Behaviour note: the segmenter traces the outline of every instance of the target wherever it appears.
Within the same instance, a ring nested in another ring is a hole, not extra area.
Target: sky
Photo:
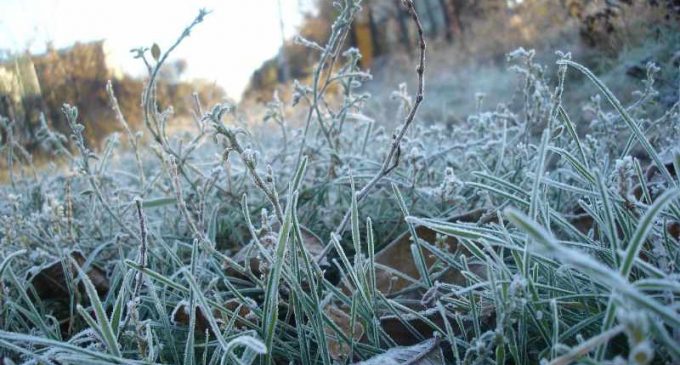
[[[43,52],[49,40],[58,48],[66,47],[77,41],[83,42],[102,39],[106,39],[113,60],[124,72],[134,75],[143,75],[144,68],[140,61],[132,58],[131,49],[156,43],[163,49],[168,48],[203,7],[212,12],[175,51],[169,61],[180,58],[186,59],[188,63],[185,79],[200,78],[215,82],[224,88],[229,96],[238,100],[252,73],[264,61],[275,55],[282,41],[277,0],[117,0],[113,1],[91,0],[0,0],[0,50],[9,50],[16,53],[27,49],[35,53]],[[292,37],[303,16],[300,10],[309,9],[310,0],[281,0],[286,38]]]

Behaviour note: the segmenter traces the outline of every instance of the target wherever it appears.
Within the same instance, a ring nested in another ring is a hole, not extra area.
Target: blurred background
[[[219,0],[169,2],[165,1],[1,0],[0,5],[0,115],[14,121],[14,133],[29,152],[39,152],[38,133],[43,122],[61,133],[68,130],[61,108],[63,102],[78,106],[89,143],[96,149],[107,135],[121,129],[109,104],[105,86],[110,79],[128,123],[141,129],[140,95],[147,75],[144,63],[129,50],[158,44],[162,50],[170,46],[202,7],[213,11],[171,57],[160,78],[159,93],[163,108],[173,105],[178,130],[191,123],[192,94],[196,92],[204,106],[229,100],[256,121],[261,105],[271,100],[275,91],[290,106],[292,80],[307,81],[319,55],[295,41],[296,35],[323,45],[337,13],[330,0]],[[511,98],[518,78],[507,71],[505,54],[519,47],[537,49],[537,59],[550,65],[556,50],[572,52],[574,58],[595,70],[604,80],[616,84],[623,100],[646,78],[645,64],[651,60],[661,65],[659,103],[672,102],[678,98],[680,0],[415,0],[429,43],[428,98],[423,117],[450,124],[478,107],[475,92],[484,92],[487,105]],[[361,50],[363,67],[371,70],[375,78],[367,87],[378,101],[389,96],[404,81],[414,82],[413,64],[417,52],[415,30],[399,0],[365,0],[345,45]],[[591,91],[579,88],[567,97],[583,97]],[[5,144],[7,131],[2,130],[0,136]]]

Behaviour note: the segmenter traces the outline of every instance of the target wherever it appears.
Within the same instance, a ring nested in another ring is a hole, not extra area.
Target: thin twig
[[[141,197],[135,198],[135,203],[137,211],[140,228],[140,240],[139,263],[140,267],[143,269],[146,267],[147,262],[148,240],[148,236],[147,227],[145,219],[142,208],[142,201]],[[143,283],[143,271],[144,270],[139,270],[136,280],[134,293],[133,298],[139,296],[141,291],[141,287]]]
[[[339,18],[333,25],[333,31],[328,42],[323,50],[319,61],[314,70],[313,75],[312,88],[311,92],[312,96],[308,101],[310,106],[307,116],[299,151],[297,156],[296,165],[298,165],[303,155],[312,118],[316,115],[321,130],[331,150],[337,151],[337,146],[334,146],[331,136],[331,132],[326,126],[321,112],[319,106],[319,102],[323,100],[323,96],[331,81],[332,71],[339,55],[338,49],[344,44],[351,20],[356,13],[357,9],[349,5],[343,11]],[[322,74],[330,57],[330,64],[327,71],[328,75],[324,85],[320,85]]]
[[[141,289],[144,281],[144,270],[147,265],[148,239],[148,233],[146,221],[142,209],[143,202],[141,197],[136,197],[134,200],[136,207],[140,228],[140,245],[138,266],[139,265],[142,270],[138,270],[133,288],[129,310],[129,314],[125,319],[120,328],[126,329],[131,320],[137,323],[136,304],[141,293]]]
[[[123,127],[128,137],[129,142],[133,150],[137,164],[140,181],[140,185],[142,188],[142,193],[144,193],[144,188],[146,185],[145,175],[140,153],[138,140],[132,131],[124,116],[114,92],[111,80],[108,80],[106,86],[107,93],[113,110],[119,122]]]
[[[175,191],[175,197],[177,201],[178,210],[185,218],[192,233],[203,241],[208,240],[202,228],[198,226],[187,207],[182,188],[179,176],[178,166],[173,155],[167,156],[167,161],[172,185]]]
[[[576,361],[580,358],[586,355],[600,345],[607,342],[625,330],[623,325],[619,325],[584,342],[578,346],[573,348],[566,354],[552,360],[548,365],[567,365]]]
[[[188,157],[188,153],[183,156],[172,148],[169,143],[165,131],[165,116],[158,111],[158,105],[156,93],[157,83],[157,79],[161,68],[171,53],[181,44],[184,39],[190,35],[194,27],[201,23],[210,12],[204,9],[200,9],[199,13],[189,26],[187,26],[181,34],[169,48],[160,57],[157,61],[156,65],[152,67],[149,63],[144,54],[145,49],[138,49],[138,57],[142,59],[147,67],[149,74],[149,80],[142,94],[143,118],[144,124],[151,134],[154,140],[159,144],[166,154],[174,156],[177,160],[177,167],[179,172],[194,189],[197,188],[185,169],[185,163]],[[201,131],[194,141],[196,142],[204,135]]]
[[[216,133],[222,135],[227,138],[229,144],[228,148],[232,149],[239,154],[239,156],[243,162],[255,184],[265,195],[272,205],[277,219],[281,225],[283,222],[283,210],[281,206],[275,186],[268,184],[265,180],[257,171],[255,162],[239,142],[235,132],[221,123],[221,112],[211,113],[206,114],[205,118],[209,118]]]
[[[420,51],[419,63],[416,70],[418,78],[418,89],[415,101],[398,133],[393,138],[390,149],[380,169],[376,174],[360,191],[356,193],[357,202],[361,202],[367,195],[369,191],[379,183],[381,179],[386,176],[398,166],[400,154],[400,143],[414,120],[420,105],[424,99],[424,84],[425,62],[426,45],[423,28],[413,2],[413,0],[404,0],[403,3],[407,7],[413,21],[417,27]],[[348,209],[341,222],[334,232],[337,235],[341,235],[344,231],[349,221],[351,214],[351,209]],[[328,244],[317,258],[319,264],[326,256],[333,246],[332,244]]]

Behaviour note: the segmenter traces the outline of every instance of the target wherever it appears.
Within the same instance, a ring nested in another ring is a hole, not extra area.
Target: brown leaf
[[[412,242],[410,232],[407,231],[389,244],[378,253],[375,257],[375,262],[399,272],[405,277],[395,275],[389,271],[378,266],[376,268],[376,288],[383,293],[387,295],[401,290],[419,280],[420,276],[412,255],[410,246]],[[426,227],[416,227],[416,233],[419,238],[430,243],[434,243],[436,239],[436,232]],[[425,252],[425,261],[428,267],[432,266],[436,260],[432,255]],[[457,241],[452,237],[446,237],[444,244],[455,248]]]
[[[246,323],[242,318],[247,319],[254,318],[258,318],[253,315],[251,308],[247,306],[242,304],[238,299],[234,298],[229,300],[225,303],[224,307],[230,310],[239,316],[240,318],[236,319],[235,324],[237,327],[241,327],[246,328]]]
[[[64,266],[61,260],[57,260],[40,268],[36,273],[31,276],[29,280],[39,298],[43,300],[51,299],[62,300],[67,300],[70,295],[66,277],[77,278],[77,268],[72,264],[69,265],[71,270],[68,276],[64,270]],[[105,272],[100,268],[94,265],[90,265],[89,267],[85,268],[87,276],[92,282],[100,296],[104,296],[108,292],[110,285]],[[86,263],[86,259],[80,251],[74,251],[69,254],[81,268]],[[84,287],[80,283],[78,286],[80,292],[84,294]]]
[[[258,257],[259,251],[255,244],[251,242],[242,248],[234,255],[233,260],[238,263],[249,269],[256,275],[261,275],[264,268],[260,266],[262,259]],[[309,253],[315,260],[323,250],[324,246],[320,238],[310,230],[301,225],[301,233],[304,245]],[[260,238],[260,240],[265,247],[273,249],[277,235],[275,234],[268,237]],[[230,275],[240,277],[242,276],[233,268],[226,266],[225,268]],[[272,230],[278,230],[278,224],[274,224]]]
[[[420,280],[420,276],[413,258],[410,247],[413,242],[409,230],[382,249],[375,257],[375,262],[391,270],[384,269],[379,266],[376,267],[376,287],[379,291],[388,296],[403,290]],[[419,338],[426,338],[432,335],[432,328],[422,318],[405,316],[398,318],[390,313],[380,317],[381,325],[387,334],[394,339],[397,344],[404,345],[411,345],[417,343]],[[413,310],[421,313],[425,318],[443,328],[444,324],[439,312],[430,310],[431,301],[425,300],[429,297],[437,297],[436,293],[418,289],[402,293],[398,297],[416,299],[409,306]],[[423,226],[415,227],[416,233],[421,240],[437,246],[444,251],[451,252],[458,252],[465,255],[470,255],[464,247],[459,246],[456,238],[443,235],[437,240],[438,235],[435,231]],[[449,267],[442,275],[437,278],[439,282],[464,286],[467,282],[465,276],[456,269]],[[449,220],[456,222],[475,222],[486,220],[484,210],[478,209],[455,217]],[[423,252],[426,265],[431,270],[437,259],[426,248]],[[472,263],[468,264],[472,272],[484,278],[485,272],[484,265]],[[482,312],[485,318],[493,316],[493,308],[483,308]],[[348,283],[342,283],[342,290],[346,293],[352,292]],[[391,272],[396,270],[400,275],[396,275]],[[494,219],[490,217],[487,222]]]
[[[184,326],[189,326],[190,322],[190,316],[189,303],[182,301],[177,304],[171,315],[171,319],[174,324]],[[196,333],[204,333],[208,329],[212,335],[214,335],[206,315],[200,307],[196,306],[196,321],[194,329]],[[235,312],[238,310],[238,316],[242,318],[251,317],[251,309],[247,306],[243,305],[236,299],[229,299],[224,305],[225,308]],[[212,313],[214,318],[219,322],[217,323],[225,322],[225,319],[220,310],[213,309]],[[235,322],[235,326],[242,327],[246,327],[244,320],[239,318]]]
[[[335,323],[346,336],[354,341],[361,339],[364,333],[364,327],[359,321],[355,319],[353,331],[351,329],[351,316],[345,311],[332,304],[328,304],[324,309],[324,312],[334,324]],[[329,326],[324,326],[324,332],[328,339],[328,346],[329,352],[332,358],[337,361],[345,360],[349,354],[350,348],[348,344],[342,340],[336,339],[338,336],[336,332]]]
[[[400,319],[396,316],[392,314],[381,316],[380,321],[381,326],[386,333],[399,345],[406,346],[418,343],[419,338],[426,338],[432,335],[433,328],[422,319],[408,314],[403,314]],[[421,316],[436,324],[440,328],[445,328],[445,324],[438,310],[425,310],[421,307],[417,305],[411,305],[412,309],[418,311]],[[495,309],[490,305],[483,305],[480,312],[480,320],[485,326],[489,326],[493,324],[495,320]],[[463,323],[467,326],[473,326],[472,322],[468,319],[463,318]],[[458,327],[454,325],[454,332],[458,333]],[[456,319],[448,317],[450,323]]]
[[[256,275],[259,275],[261,272],[260,262],[261,260],[258,256],[258,250],[257,246],[253,243],[249,243],[236,252],[232,258],[235,262],[241,265],[252,272]],[[224,267],[229,275],[237,277],[242,277],[241,273],[232,267],[226,262]]]
[[[592,229],[595,222],[593,218],[589,215],[584,212],[579,211],[575,218],[571,219],[569,222],[580,232],[584,234],[588,234],[588,232]]]
[[[301,226],[301,233],[304,244],[308,252],[312,257],[312,258],[317,259],[319,255],[323,252],[324,248],[324,244],[320,238],[314,233],[310,230],[303,226]]]
[[[172,312],[171,317],[172,322],[176,325],[189,326],[190,322],[190,314],[189,303],[183,301],[178,303],[178,304]],[[194,330],[198,333],[204,333],[210,326],[208,321],[202,309],[196,306],[196,312],[195,325]],[[214,316],[220,313],[213,311]]]
[[[403,274],[406,278],[395,275],[388,270],[376,266],[376,286],[378,290],[387,295],[397,292],[420,280],[420,276],[412,255],[410,246],[413,242],[409,230],[383,248],[375,257],[376,263],[390,268]],[[437,280],[444,283],[465,284],[465,278],[456,269],[450,268]],[[418,226],[415,230],[419,238],[431,244],[437,244],[437,233],[426,227]],[[477,221],[483,217],[483,210],[477,209],[450,219],[451,221],[464,222],[472,222]],[[453,237],[445,236],[439,244],[444,251],[453,252],[458,248],[458,241]],[[436,257],[424,249],[424,257],[427,267],[431,268],[436,261]],[[462,254],[468,252],[461,249]],[[477,267],[471,264],[473,270]]]
[[[678,222],[673,222],[668,224],[667,229],[668,234],[672,237],[677,240],[680,240],[680,223]]]

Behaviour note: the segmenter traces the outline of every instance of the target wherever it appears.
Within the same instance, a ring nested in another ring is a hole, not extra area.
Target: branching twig
[[[245,150],[237,139],[235,131],[224,126],[221,121],[223,110],[218,106],[211,112],[207,113],[205,118],[208,118],[211,122],[216,134],[222,135],[227,138],[229,144],[228,148],[232,149],[238,153],[251,176],[255,184],[265,195],[272,205],[278,221],[281,225],[283,222],[283,211],[278,198],[278,194],[275,188],[273,181],[268,185],[256,170],[256,160],[250,155],[249,151]],[[269,178],[273,179],[273,174],[269,173]]]
[[[116,117],[123,127],[128,137],[129,142],[134,152],[140,178],[140,182],[142,194],[146,185],[143,165],[140,154],[138,139],[132,131],[123,114],[114,92],[111,80],[108,80],[106,86],[107,93],[113,110],[116,115]]]
[[[147,263],[148,237],[147,227],[145,219],[142,208],[142,201],[140,197],[136,197],[135,202],[139,221],[140,229],[140,243],[139,260],[139,264],[141,268],[145,268]],[[141,291],[141,287],[143,283],[143,270],[139,270],[136,280],[133,298],[139,296]]]
[[[424,99],[424,83],[425,63],[426,43],[424,39],[424,31],[414,5],[413,0],[404,0],[403,2],[408,9],[412,19],[417,27],[420,51],[419,63],[416,70],[418,78],[418,89],[415,101],[408,114],[403,124],[393,138],[389,152],[384,160],[380,169],[372,179],[357,193],[357,201],[359,202],[364,199],[370,190],[379,183],[381,179],[387,175],[398,166],[400,154],[400,143],[414,120],[420,105]],[[351,215],[351,209],[348,209],[339,225],[335,230],[335,234],[341,235],[348,223]],[[321,262],[325,257],[334,245],[328,244],[317,258],[317,262]]]
[[[78,109],[65,103],[62,110],[72,131],[71,139],[73,140],[80,154],[81,160],[79,168],[81,173],[86,177],[97,198],[104,209],[121,228],[126,233],[135,239],[139,239],[138,235],[123,222],[123,220],[113,209],[108,201],[104,196],[97,181],[97,177],[92,171],[89,160],[95,156],[91,150],[87,147],[82,133],[85,127],[77,122]]]
[[[168,158],[168,162],[171,181],[174,189],[177,202],[178,209],[185,218],[190,229],[195,236],[201,239],[201,241],[205,241],[207,238],[205,234],[192,217],[185,200],[179,176],[178,166],[173,156],[171,154]]]
[[[141,197],[136,197],[134,200],[137,212],[140,228],[140,236],[139,238],[140,242],[139,259],[138,264],[142,270],[138,270],[136,275],[130,304],[129,305],[129,313],[120,327],[125,329],[131,320],[137,323],[136,327],[138,327],[137,309],[137,302],[140,297],[142,286],[144,282],[144,270],[147,265],[148,239],[148,233],[146,221],[143,214]]]
[[[332,71],[339,55],[338,51],[345,41],[352,19],[359,8],[351,4],[345,7],[343,11],[333,25],[330,39],[324,48],[319,61],[314,70],[312,83],[311,98],[309,99],[310,107],[307,115],[301,143],[297,158],[296,165],[298,165],[303,156],[303,153],[306,146],[306,141],[312,118],[316,116],[321,130],[331,150],[336,150],[338,146],[334,146],[330,129],[333,126],[326,126],[323,116],[319,107],[319,102],[323,100],[323,96],[331,81]],[[327,66],[330,58],[330,66],[328,66],[328,75],[324,85],[320,85],[322,74]]]
[[[149,80],[142,94],[143,118],[144,124],[151,134],[154,141],[159,144],[166,154],[174,156],[177,160],[177,167],[181,175],[195,188],[193,182],[188,175],[184,165],[188,157],[188,153],[183,155],[176,151],[170,146],[165,130],[165,121],[167,117],[164,113],[159,112],[156,91],[158,76],[161,68],[171,53],[181,44],[184,39],[190,35],[194,27],[201,23],[210,12],[202,8],[196,17],[189,26],[186,27],[182,33],[170,47],[157,60],[155,66],[151,66],[146,57],[144,52],[148,49],[142,48],[135,50],[137,54],[136,58],[141,58],[147,67],[149,74]],[[198,142],[203,136],[203,131],[200,131],[197,137],[192,141],[192,145]]]

